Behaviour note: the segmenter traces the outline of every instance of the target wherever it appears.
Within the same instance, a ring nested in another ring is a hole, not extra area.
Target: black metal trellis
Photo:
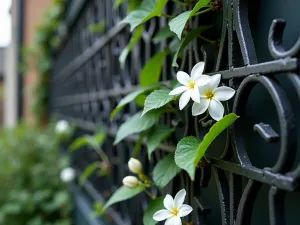
[[[212,47],[195,40],[186,50],[180,69],[190,70],[193,64],[202,59],[206,61],[206,73],[221,73],[223,82],[238,90],[234,100],[227,105],[227,109],[241,116],[232,128],[223,133],[213,144],[208,154],[213,166],[198,170],[196,182],[192,183],[183,175],[176,178],[165,191],[174,193],[181,187],[185,187],[189,194],[189,201],[194,207],[194,212],[190,219],[198,224],[246,225],[257,224],[283,225],[300,224],[299,213],[299,201],[300,151],[298,143],[300,90],[299,63],[300,46],[298,18],[296,11],[300,4],[297,0],[289,0],[284,3],[278,0],[271,1],[223,0],[223,12],[205,18],[216,24],[215,33],[220,32],[220,47],[215,61]],[[84,190],[94,200],[108,196],[120,183],[123,177],[128,174],[126,164],[134,145],[135,137],[128,138],[116,147],[111,147],[117,127],[138,109],[133,102],[113,121],[109,123],[109,115],[123,96],[129,93],[137,87],[139,71],[153,53],[163,49],[165,42],[157,46],[152,44],[150,39],[160,27],[166,26],[166,21],[162,18],[150,22],[142,39],[130,56],[124,70],[119,68],[118,55],[127,43],[130,35],[126,26],[117,24],[126,14],[126,6],[113,10],[113,1],[101,0],[69,1],[69,11],[68,16],[69,32],[63,46],[57,53],[51,83],[51,112],[63,118],[75,121],[80,128],[77,135],[95,131],[97,125],[103,124],[109,127],[110,136],[104,147],[110,157],[118,156],[121,164],[114,167],[112,177],[92,177]],[[112,224],[142,224],[141,215],[147,204],[147,198],[142,196],[138,201],[131,201],[117,205],[110,211]],[[82,170],[91,162],[97,160],[97,156],[87,149],[73,155],[76,169]],[[105,34],[88,33],[87,27],[103,19],[107,22]],[[188,133],[202,135],[195,118],[190,117],[188,125],[184,130]],[[162,79],[171,79],[175,74],[168,59],[164,65]],[[157,152],[152,162],[144,164],[147,171],[152,171],[157,159],[161,157],[162,153]],[[285,21],[278,18],[282,16],[288,18],[290,29],[284,33]],[[169,2],[167,11],[181,12]],[[199,24],[201,17],[189,22],[193,28]],[[282,43],[283,35],[290,46],[285,51]],[[183,131],[177,131],[178,136],[182,137]],[[222,28],[217,30],[221,21]],[[139,157],[146,159],[146,154]],[[165,120],[171,121],[172,117]]]

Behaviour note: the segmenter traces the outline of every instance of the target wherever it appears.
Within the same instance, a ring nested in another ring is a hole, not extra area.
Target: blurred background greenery
[[[67,225],[71,224],[70,216],[72,208],[72,202],[67,185],[60,180],[60,173],[62,169],[68,167],[69,163],[67,158],[59,154],[59,137],[55,133],[54,126],[40,128],[38,127],[21,124],[14,128],[4,128],[0,130],[0,224],[19,225]]]

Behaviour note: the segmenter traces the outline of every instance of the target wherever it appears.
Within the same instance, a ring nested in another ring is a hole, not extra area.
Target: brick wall
[[[33,43],[35,36],[35,29],[38,24],[42,22],[43,15],[45,11],[51,4],[52,0],[24,0],[24,29],[23,42],[25,46],[29,46]],[[33,97],[32,90],[37,79],[37,73],[34,69],[24,74],[23,87],[23,119],[28,122],[33,122],[32,106],[31,108]]]

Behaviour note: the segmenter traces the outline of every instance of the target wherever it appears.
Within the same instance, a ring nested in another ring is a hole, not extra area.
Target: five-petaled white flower
[[[221,119],[223,117],[224,113],[224,108],[221,102],[219,101],[224,101],[228,100],[233,97],[234,93],[235,95],[235,90],[229,87],[224,86],[218,87],[219,84],[221,79],[221,74],[217,74],[212,76],[210,81],[205,85],[199,87],[200,95],[200,103],[195,102],[192,107],[192,115],[195,116],[199,115],[203,113],[208,109],[210,115],[213,119],[217,121]]]
[[[174,199],[168,193],[164,199],[164,205],[166,209],[160,210],[156,212],[153,216],[153,219],[157,221],[161,221],[166,220],[165,225],[182,225],[181,221],[181,217],[183,217],[189,214],[193,209],[192,207],[186,204],[183,204],[186,195],[186,191],[182,188],[176,195]]]
[[[191,76],[190,76],[186,73],[180,70],[177,74],[177,81],[183,85],[176,88],[169,93],[169,95],[175,95],[183,93],[180,98],[179,101],[179,107],[181,111],[188,103],[191,97],[194,102],[196,102],[200,103],[200,96],[198,87],[201,85],[205,85],[210,80],[210,76],[206,75],[203,75],[204,67],[204,62],[198,62],[193,68],[191,72]]]

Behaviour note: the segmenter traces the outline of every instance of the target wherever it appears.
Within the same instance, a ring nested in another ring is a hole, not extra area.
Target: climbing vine
[[[173,199],[169,194],[164,198],[152,194],[155,188],[163,188],[176,176],[180,173],[187,173],[193,182],[195,178],[195,173],[197,169],[210,164],[210,160],[206,158],[205,153],[215,138],[237,120],[238,116],[232,113],[226,113],[222,103],[231,99],[235,95],[235,90],[229,87],[220,85],[222,74],[208,75],[204,73],[206,66],[204,62],[197,62],[189,73],[185,71],[178,71],[176,75],[177,80],[160,82],[160,77],[164,63],[167,57],[172,57],[172,67],[178,68],[185,49],[189,44],[198,39],[217,47],[218,43],[217,38],[212,40],[204,34],[213,27],[202,21],[195,27],[190,25],[189,21],[203,14],[221,11],[222,7],[219,0],[141,0],[119,0],[115,2],[115,7],[125,3],[129,4],[129,13],[120,23],[129,25],[132,35],[128,44],[121,53],[119,57],[121,68],[125,68],[127,57],[142,37],[148,21],[154,20],[158,17],[163,17],[168,21],[168,25],[158,30],[152,39],[153,45],[161,42],[168,43],[164,49],[154,55],[145,65],[141,71],[139,79],[140,88],[124,97],[112,112],[110,117],[111,121],[131,102],[136,101],[138,105],[143,105],[143,109],[130,117],[118,129],[114,143],[115,146],[130,135],[135,134],[139,137],[132,152],[132,156],[128,163],[128,167],[131,173],[123,179],[123,186],[116,190],[105,205],[97,204],[95,210],[97,215],[102,215],[108,207],[119,202],[132,198],[139,194],[144,193],[148,195],[151,200],[142,220],[146,225],[154,224],[158,221],[167,220],[166,224],[181,224],[181,218],[189,214],[192,210],[191,206],[183,204],[186,191],[181,189]],[[168,154],[157,162],[151,175],[144,172],[142,164],[138,158],[142,143],[146,143],[149,161],[153,153],[164,149],[159,147],[166,141],[175,141],[171,138],[179,127],[187,127],[188,120],[183,115],[182,110],[195,117],[198,126],[206,133],[202,137],[194,136],[187,129],[182,135],[177,142],[174,149],[168,149]],[[190,9],[179,14],[170,15],[166,13],[167,4],[172,4],[181,9]],[[163,123],[161,119],[167,113],[178,122],[171,125]],[[187,221],[190,225],[194,221]]]

